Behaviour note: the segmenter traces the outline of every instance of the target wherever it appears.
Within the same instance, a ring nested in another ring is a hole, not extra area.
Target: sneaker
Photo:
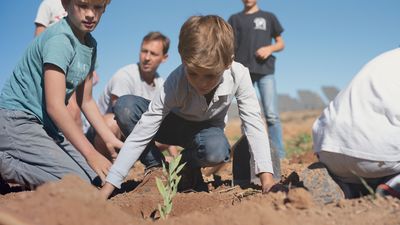
[[[337,202],[341,199],[344,199],[344,193],[338,184],[334,180],[330,175],[327,169],[324,164],[318,162],[312,164],[307,168],[300,174],[300,181],[302,181],[304,186],[311,194],[316,202],[326,204],[330,203]]]
[[[201,172],[201,168],[192,168],[188,166],[185,166],[182,170],[179,175],[181,175],[182,176],[180,181],[178,185],[178,191],[181,192],[188,192],[193,191],[197,192],[206,191],[208,192],[208,187],[206,183],[204,182],[203,177]]]
[[[384,183],[379,185],[378,186],[376,189],[376,194],[377,194],[383,197],[386,196],[391,196],[400,199],[400,190],[396,190],[397,189],[390,186],[387,184]],[[400,189],[400,187],[398,188],[399,189]]]

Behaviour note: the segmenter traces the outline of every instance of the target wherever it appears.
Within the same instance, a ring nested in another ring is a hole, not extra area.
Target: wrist
[[[260,180],[262,185],[274,183],[274,181],[273,174],[268,172],[261,172],[263,173],[259,173],[258,176]]]
[[[82,150],[82,154],[87,161],[92,158],[97,154],[101,154],[92,146],[91,148],[88,148],[83,151]]]
[[[100,192],[101,198],[105,199],[105,200],[109,198],[112,193],[115,189],[115,188],[111,183],[107,182],[106,182],[102,188],[101,187]]]

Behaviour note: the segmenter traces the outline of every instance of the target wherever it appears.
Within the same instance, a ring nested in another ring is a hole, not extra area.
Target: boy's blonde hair
[[[225,20],[218,16],[214,15],[208,15],[206,16],[192,16],[184,23],[180,31],[178,49],[182,60],[185,65],[190,68],[203,69],[216,73],[222,72],[230,66],[233,60],[234,48],[234,40],[233,29]]]

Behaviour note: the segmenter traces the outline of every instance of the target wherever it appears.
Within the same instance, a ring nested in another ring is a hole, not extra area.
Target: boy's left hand
[[[265,172],[264,173],[260,173],[259,176],[261,182],[262,188],[262,192],[264,193],[268,193],[273,186],[274,186],[275,182],[271,173]]]
[[[94,150],[95,151],[93,151],[86,155],[86,159],[89,165],[100,178],[102,182],[103,185],[105,182],[106,177],[111,166],[111,162],[98,152]]]

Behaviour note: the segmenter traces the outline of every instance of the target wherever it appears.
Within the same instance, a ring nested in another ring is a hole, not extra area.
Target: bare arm
[[[263,59],[263,60],[267,58],[272,54],[275,52],[278,52],[283,50],[285,46],[282,36],[278,36],[273,39],[275,40],[274,44],[262,47],[257,50],[256,55],[259,58]]]
[[[83,126],[81,116],[81,112],[80,108],[77,103],[76,100],[76,93],[73,93],[68,102],[67,108],[75,122],[78,126],[82,129]]]
[[[93,74],[90,74],[86,79],[83,85],[78,88],[76,94],[78,104],[81,105],[82,112],[83,112],[90,123],[94,128],[104,142],[113,159],[115,159],[117,155],[116,149],[120,149],[122,147],[123,143],[117,138],[115,136],[106,124],[99,110],[95,101],[92,96]]]
[[[62,70],[56,66],[51,64],[45,64],[44,81],[44,87],[46,106],[46,110],[49,116],[58,128],[62,131],[65,136],[71,143],[85,158],[91,167],[99,176],[104,181],[112,162],[109,161],[94,149],[94,148],[84,135],[83,132],[74,121],[65,104],[65,88],[66,90],[65,76]]]

